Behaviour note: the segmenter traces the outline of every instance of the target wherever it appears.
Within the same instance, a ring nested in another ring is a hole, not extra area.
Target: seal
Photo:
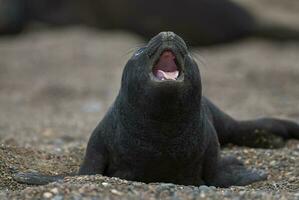
[[[299,125],[294,122],[284,120],[268,118],[248,121],[237,121],[220,110],[210,101],[202,95],[202,88],[200,72],[197,64],[193,59],[183,39],[172,32],[162,32],[150,40],[148,44],[135,52],[124,68],[120,91],[114,103],[91,135],[87,147],[85,157],[78,174],[83,175],[101,174],[107,176],[142,182],[167,182],[185,185],[206,185],[222,187],[228,187],[232,185],[245,185],[266,179],[266,173],[247,169],[242,162],[231,156],[227,157],[220,157],[220,145],[231,143],[242,145],[251,145],[250,141],[254,141],[260,133],[285,139],[294,138],[299,139]],[[34,184],[43,184],[61,178],[22,173],[15,176],[16,181]]]
[[[165,29],[172,30],[182,35],[189,44],[196,45],[210,45],[234,41],[240,39],[253,36],[282,41],[285,40],[299,40],[299,31],[297,27],[290,27],[268,19],[261,19],[249,11],[248,8],[240,6],[237,1],[225,0],[162,0],[143,1],[137,0],[112,0],[108,1],[98,0],[0,0],[0,16],[0,33],[11,33],[12,25],[18,27],[17,33],[21,31],[27,24],[36,21],[54,26],[82,25],[112,30],[119,29],[130,31],[148,39],[152,37],[157,33]],[[7,9],[8,5],[11,9]]]
[[[25,24],[24,22],[26,19],[24,5],[24,1],[22,0],[0,0],[0,35],[4,35],[20,33],[23,29]]]

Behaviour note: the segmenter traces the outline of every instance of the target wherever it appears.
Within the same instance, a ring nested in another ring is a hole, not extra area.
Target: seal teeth
[[[161,70],[157,70],[155,73],[155,75],[158,79],[163,80],[167,79],[168,80],[176,80],[179,74],[179,71],[177,70],[173,72],[165,72]]]

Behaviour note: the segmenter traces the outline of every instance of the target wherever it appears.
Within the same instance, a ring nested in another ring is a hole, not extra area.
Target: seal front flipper
[[[89,140],[86,151],[83,163],[81,165],[79,171],[79,175],[89,175],[100,174],[105,175],[104,173],[107,167],[108,153],[107,149],[104,143],[104,134],[109,133],[110,133],[111,129],[110,131],[111,126],[109,126],[113,120],[111,119],[109,111],[102,121],[93,132]],[[107,137],[111,137],[111,133],[110,135],[107,135]]]
[[[221,159],[218,166],[217,171],[213,179],[208,182],[209,185],[211,185],[219,187],[228,187],[233,185],[240,186],[244,186],[255,182],[262,181],[267,179],[267,174],[261,170],[255,170],[249,169],[244,166],[242,162],[233,157],[229,156]]]
[[[46,175],[36,172],[28,172],[26,173],[20,172],[18,173],[13,175],[13,179],[19,183],[31,185],[45,185],[49,183],[61,180],[65,177],[61,175],[54,176],[48,175]]]
[[[267,178],[266,174],[262,171],[252,170],[245,167],[243,163],[239,160],[232,156],[221,157],[219,152],[219,145],[216,133],[214,127],[208,123],[205,129],[210,136],[210,140],[206,149],[205,152],[203,164],[203,179],[205,184],[210,186],[223,187],[229,187],[235,185],[242,186],[250,184],[255,182],[264,180]]]
[[[100,124],[95,130],[92,135],[89,141],[84,161],[81,166],[78,175],[86,175],[103,174],[106,164],[106,151],[101,138]],[[47,175],[37,172],[20,172],[13,175],[13,179],[19,183],[31,185],[45,185],[49,183],[61,180],[66,176],[73,176],[77,174],[63,175]]]
[[[93,133],[89,141],[84,161],[81,166],[78,175],[86,175],[103,174],[105,168],[106,162],[106,158],[107,154],[103,143],[102,136],[102,128],[100,123]],[[61,180],[66,176],[60,175],[55,176],[47,175],[37,172],[31,172],[25,173],[21,172],[14,175],[13,178],[16,181],[23,184],[34,185],[44,185],[53,182]],[[65,175],[68,176],[73,176],[77,174],[75,174]]]

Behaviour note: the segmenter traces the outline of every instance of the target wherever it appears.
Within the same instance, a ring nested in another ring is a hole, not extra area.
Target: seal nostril
[[[168,48],[173,49],[171,48],[176,48],[184,55],[186,54],[187,50],[187,46],[185,42],[177,35],[175,33],[168,31],[170,32],[161,32],[149,41],[148,46],[147,44],[148,51],[147,51],[149,56],[151,57],[157,50],[160,46],[164,46],[164,48]]]
[[[174,40],[175,36],[176,35],[172,32],[167,32],[168,41],[169,40]]]
[[[161,36],[161,40],[164,42],[167,41],[171,41],[175,39],[176,34],[172,32],[168,31],[169,32],[166,31],[164,32],[159,33],[159,36]]]

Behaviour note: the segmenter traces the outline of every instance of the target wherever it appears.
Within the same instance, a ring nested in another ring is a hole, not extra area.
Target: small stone
[[[201,191],[205,191],[203,192],[207,191],[210,191],[211,189],[211,188],[205,185],[203,185],[199,187],[200,192]]]
[[[104,182],[101,184],[105,187],[109,186],[110,184],[106,182]]]
[[[111,192],[112,193],[116,195],[117,195],[121,196],[123,193],[115,189],[112,189]]]
[[[175,186],[175,185],[171,183],[160,183],[159,186],[163,189],[167,189],[176,187]]]
[[[201,198],[205,198],[206,196],[205,192],[201,192],[200,195]]]
[[[43,195],[44,198],[50,198],[54,195],[53,194],[49,192],[45,192]]]
[[[58,194],[58,189],[56,188],[54,188],[50,190],[53,194]]]
[[[53,197],[52,200],[63,200],[64,198],[64,197],[60,195],[57,195]]]
[[[214,186],[213,186],[208,187],[212,190],[216,190],[217,188]]]
[[[270,162],[271,167],[272,166],[275,166],[276,164],[276,160],[275,162],[274,160]]]
[[[245,195],[246,192],[244,191],[240,191],[239,194],[240,195],[242,196]]]
[[[124,184],[128,184],[129,182],[126,180],[122,180],[122,181]]]

